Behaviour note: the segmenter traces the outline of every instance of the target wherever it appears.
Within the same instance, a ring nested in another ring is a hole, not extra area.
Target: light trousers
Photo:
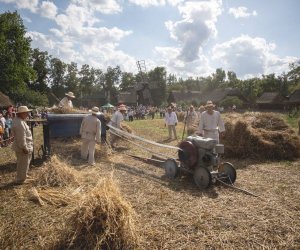
[[[216,129],[216,131],[204,131],[204,133],[203,137],[208,138],[214,139],[218,142],[216,143],[219,144],[219,133]]]
[[[168,125],[169,138],[171,139],[172,137],[172,132],[173,130],[174,138],[177,139],[177,137],[175,125]]]
[[[82,138],[81,154],[81,158],[85,160],[88,158],[88,163],[90,164],[94,164],[95,162],[94,156],[95,152],[95,148],[96,142],[95,140],[83,139]]]
[[[17,160],[17,167],[16,182],[19,183],[23,183],[26,179],[29,168],[29,167],[31,160],[32,156],[32,152],[27,153],[29,154],[24,154],[21,150],[21,152],[15,152]]]

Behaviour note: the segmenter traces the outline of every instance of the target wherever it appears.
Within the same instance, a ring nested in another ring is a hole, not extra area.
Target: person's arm
[[[202,112],[200,115],[199,130],[199,134],[202,135],[203,135],[204,123],[204,116]]]
[[[99,143],[101,142],[101,123],[99,119],[97,119],[96,130],[96,142]]]
[[[225,128],[223,120],[220,113],[218,113],[218,124],[219,132],[223,134],[224,131],[225,133]]]

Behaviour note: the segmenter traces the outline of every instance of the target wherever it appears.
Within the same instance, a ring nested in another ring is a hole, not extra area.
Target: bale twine
[[[68,224],[71,228],[71,232],[68,236],[68,243],[69,247],[79,249],[131,249],[135,247],[138,241],[137,232],[133,220],[133,215],[134,213],[132,207],[124,200],[112,178],[107,178],[99,182],[96,187],[89,192],[83,199],[81,203],[70,218]]]
[[[77,172],[72,168],[62,161],[55,155],[53,155],[50,159],[49,161],[45,162],[41,168],[38,172],[35,177],[35,184],[39,186],[61,187],[72,185],[76,186],[79,185],[79,176]]]
[[[230,116],[225,118],[225,124],[226,134],[223,140],[225,147],[225,156],[232,157],[278,160],[291,160],[300,156],[300,141],[295,132],[284,121],[284,120],[272,113],[246,113],[241,115]]]

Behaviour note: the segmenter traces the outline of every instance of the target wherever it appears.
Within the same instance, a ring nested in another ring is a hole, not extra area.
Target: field
[[[96,166],[88,166],[80,160],[80,139],[52,140],[53,153],[58,156],[60,160],[73,168],[81,177],[82,190],[87,190],[91,187],[96,185],[99,179],[111,176],[120,188],[121,195],[130,203],[134,211],[134,220],[139,240],[135,248],[140,249],[300,249],[300,160],[290,161],[278,161],[274,162],[251,159],[224,159],[233,163],[237,170],[237,177],[236,186],[252,192],[260,197],[255,197],[223,186],[219,184],[201,192],[195,185],[191,176],[182,176],[172,180],[164,177],[164,170],[131,158],[126,154],[132,154],[145,157],[151,157],[152,153],[127,142],[120,141],[115,152],[98,145],[96,152]],[[28,199],[28,192],[34,184],[31,182],[17,187],[9,185],[15,174],[15,158],[10,148],[0,149],[0,200],[0,249],[54,249],[67,227],[66,222],[73,212],[74,200],[59,204],[47,203],[41,206]],[[179,123],[177,130],[179,140],[166,141],[167,131],[161,119],[136,121],[128,124],[135,134],[154,141],[176,146],[182,137],[183,124]],[[148,150],[176,157],[176,151],[168,149],[158,149],[153,146],[145,146]],[[57,192],[73,194],[78,188],[68,186],[51,188]],[[35,165],[30,171],[30,175],[37,176],[41,169],[39,161],[36,161]],[[41,142],[41,128],[35,130],[36,150]]]

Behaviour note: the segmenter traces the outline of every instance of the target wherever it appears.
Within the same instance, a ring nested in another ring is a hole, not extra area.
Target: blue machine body
[[[69,137],[75,137],[80,135],[80,128],[83,118],[90,114],[84,113],[79,113],[75,114],[49,114],[47,115],[47,119],[49,127],[49,134],[50,138]],[[101,130],[102,137],[106,132],[105,126],[106,128],[106,126],[103,114],[101,114],[97,116],[98,118],[101,122],[102,132]]]

